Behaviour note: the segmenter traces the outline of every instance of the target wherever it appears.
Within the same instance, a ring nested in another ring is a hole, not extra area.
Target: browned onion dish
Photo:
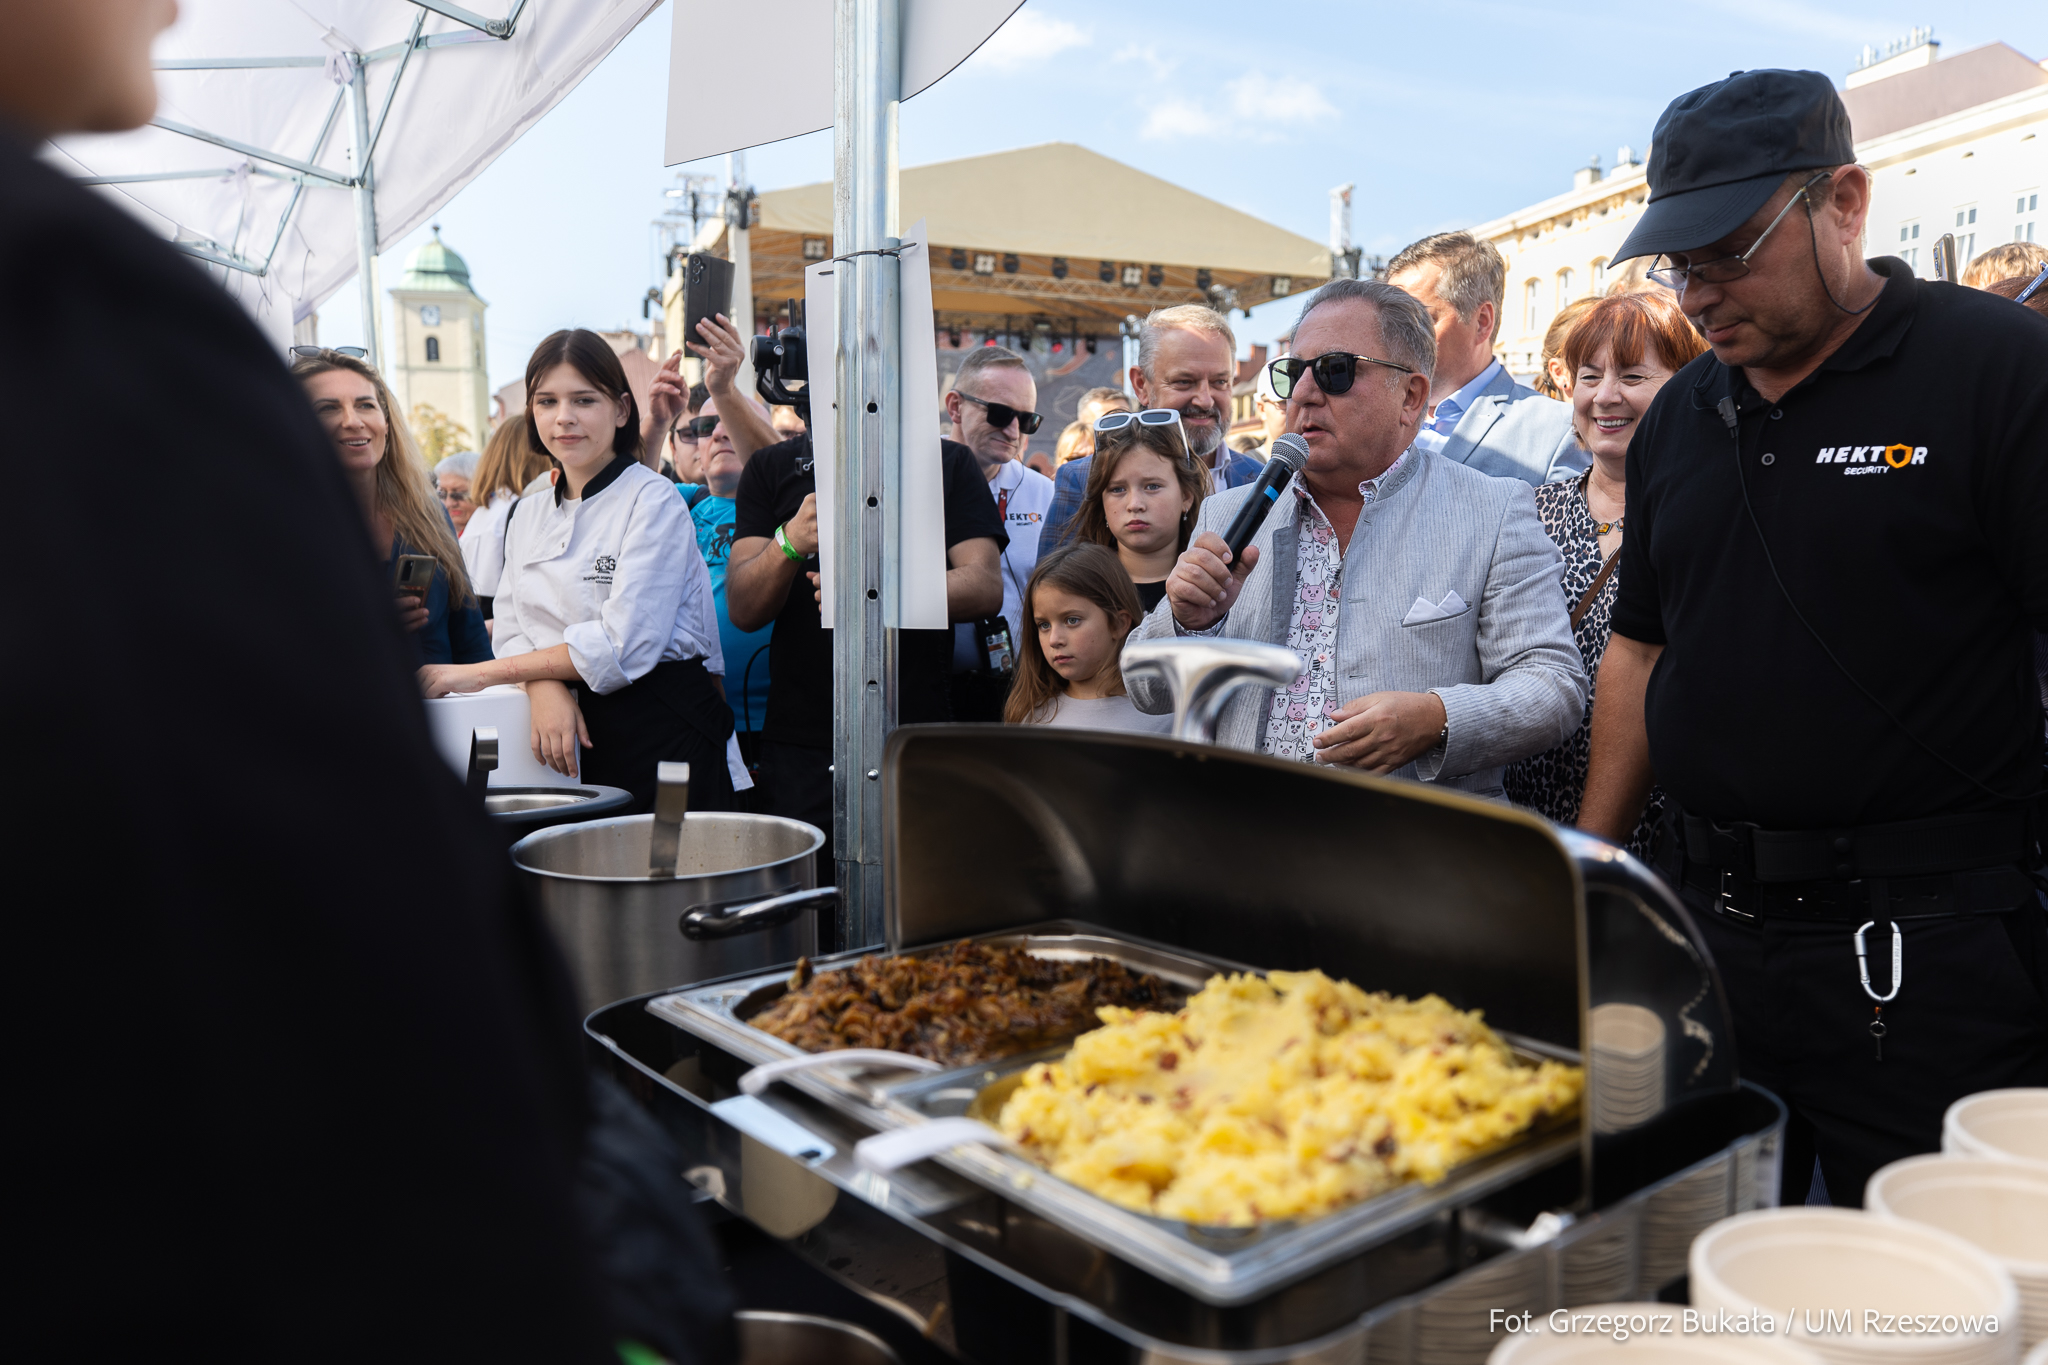
[[[1104,958],[1062,961],[1034,957],[1020,949],[964,941],[921,957],[864,957],[851,967],[813,975],[807,958],[799,963],[787,994],[748,1022],[811,1053],[850,1048],[880,1048],[908,1053],[951,1066],[976,1064],[1067,1041],[1100,1025],[1096,1011],[1105,1005],[1140,1010],[1178,1010],[1185,997],[1179,989],[1157,977]]]

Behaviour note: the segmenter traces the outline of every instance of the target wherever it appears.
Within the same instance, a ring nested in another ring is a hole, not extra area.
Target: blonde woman
[[[421,664],[473,664],[491,658],[491,645],[450,520],[431,484],[422,455],[380,376],[365,361],[330,350],[298,355],[292,367],[336,449],[345,476],[355,492],[376,549],[385,556],[395,585],[401,555],[430,555],[437,563],[424,597],[397,596],[401,619],[415,639]]]
[[[1089,422],[1076,420],[1063,429],[1056,443],[1054,459],[1055,468],[1073,460],[1092,456],[1094,443],[1092,428]]]

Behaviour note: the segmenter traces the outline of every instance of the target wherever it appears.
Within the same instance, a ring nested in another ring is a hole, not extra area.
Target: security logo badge
[[[1848,466],[1842,472],[1846,475],[1882,474],[1925,464],[1929,448],[1896,443],[1888,445],[1873,445],[1824,447],[1819,450],[1816,463]]]

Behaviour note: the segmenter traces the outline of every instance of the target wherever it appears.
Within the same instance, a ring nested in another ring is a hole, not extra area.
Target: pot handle
[[[914,1055],[882,1049],[842,1049],[835,1051],[788,1058],[754,1067],[739,1077],[739,1088],[744,1094],[758,1096],[774,1081],[795,1073],[816,1069],[843,1067],[862,1068],[885,1068],[919,1072],[935,1072],[944,1069],[939,1063]]]
[[[837,886],[826,886],[787,893],[763,900],[739,903],[738,908],[731,908],[731,903],[696,904],[685,911],[679,921],[679,930],[685,938],[698,941],[733,937],[782,925],[794,919],[806,910],[836,905],[839,894]]]
[[[650,835],[649,878],[674,878],[677,874],[681,827],[688,808],[690,773],[689,763],[661,762],[657,764],[657,786]]]
[[[948,1117],[872,1135],[857,1143],[853,1152],[855,1163],[863,1169],[885,1174],[961,1145],[980,1145],[1011,1148],[1011,1142],[997,1130],[978,1120],[965,1117]]]
[[[471,796],[480,802],[487,796],[489,776],[499,765],[499,734],[496,726],[484,726],[473,729],[467,773],[467,786]]]

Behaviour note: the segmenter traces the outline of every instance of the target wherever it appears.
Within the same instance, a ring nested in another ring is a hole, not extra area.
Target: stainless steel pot
[[[743,1310],[735,1315],[741,1347],[741,1365],[902,1365],[900,1356],[876,1336],[851,1323],[812,1315]]]
[[[837,903],[834,888],[816,888],[815,856],[826,836],[814,826],[775,816],[728,813],[684,814],[688,782],[664,771],[654,813],[545,828],[520,840],[511,850],[514,865],[531,880],[549,924],[568,961],[585,1011],[628,996],[793,961],[816,950],[815,909]]]

